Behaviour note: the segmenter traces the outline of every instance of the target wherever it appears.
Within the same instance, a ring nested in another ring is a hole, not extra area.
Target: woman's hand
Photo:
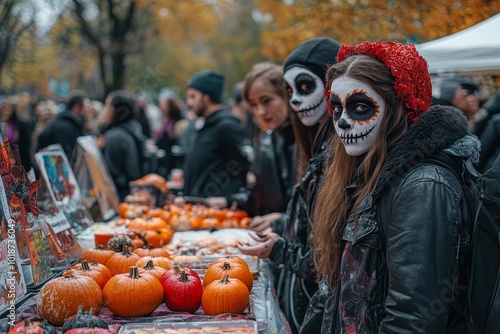
[[[250,246],[245,245],[237,244],[237,248],[244,254],[254,256],[261,258],[268,258],[271,252],[273,247],[276,242],[280,237],[277,233],[272,232],[265,235],[257,233],[253,234],[253,233],[249,234],[251,238],[258,243],[255,245],[248,245]]]
[[[249,228],[257,232],[262,233],[266,230],[270,228],[272,223],[273,222],[281,217],[281,213],[272,213],[262,216],[256,216],[249,225]]]

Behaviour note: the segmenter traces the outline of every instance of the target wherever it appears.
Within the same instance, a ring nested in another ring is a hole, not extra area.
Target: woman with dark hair
[[[310,257],[311,239],[310,226],[315,205],[316,193],[323,174],[323,167],[327,157],[327,143],[333,133],[333,125],[328,116],[326,103],[324,96],[326,66],[334,62],[340,44],[332,39],[320,37],[309,40],[297,46],[284,62],[284,79],[289,98],[289,103],[292,110],[291,117],[296,143],[297,156],[296,161],[298,182],[294,189],[285,214],[274,222],[269,215],[253,219],[251,228],[263,234],[253,237],[258,244],[251,246],[238,246],[243,253],[269,259],[272,265],[280,270],[275,284],[280,305],[291,327],[293,333],[297,333],[301,326],[310,297],[318,289]],[[271,225],[273,232],[268,232]]]
[[[338,63],[330,68],[327,74],[327,95],[329,110],[336,132],[331,148],[332,162],[328,168],[318,196],[314,222],[312,226],[314,262],[321,287],[317,294],[327,294],[322,326],[312,327],[308,321],[314,317],[314,309],[309,307],[302,332],[341,333],[452,333],[458,317],[451,304],[462,282],[459,269],[465,258],[458,250],[470,240],[469,229],[471,223],[462,186],[463,180],[448,167],[436,161],[452,161],[467,168],[479,155],[477,139],[470,135],[466,117],[455,107],[431,106],[431,82],[426,61],[418,53],[413,45],[408,46],[394,42],[365,42],[354,46],[346,45],[341,48],[337,57]]]
[[[144,176],[143,168],[144,140],[141,127],[139,123],[135,118],[135,100],[128,92],[122,91],[117,91],[109,94],[105,101],[104,121],[107,127],[104,133],[104,139],[103,156],[116,187],[121,201],[130,193],[129,183]]]
[[[0,104],[0,121],[2,134],[8,138],[11,146],[14,145],[18,148],[21,161],[20,161],[22,165],[27,172],[31,169],[31,159],[30,155],[31,151],[31,126],[29,122],[19,117],[19,102],[17,97],[8,97]]]

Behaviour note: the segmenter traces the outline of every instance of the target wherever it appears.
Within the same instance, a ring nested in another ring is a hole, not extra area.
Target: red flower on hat
[[[426,60],[418,53],[414,45],[406,45],[396,42],[364,42],[357,45],[343,45],[340,49],[337,56],[337,62],[341,62],[351,56],[356,55],[366,55],[376,59],[384,63],[391,72],[394,79],[394,88],[397,94],[398,99],[402,102],[408,111],[407,118],[409,123],[412,124],[418,120],[419,115],[425,112],[430,108],[432,96],[432,90],[431,81]],[[329,91],[324,93],[329,95]]]

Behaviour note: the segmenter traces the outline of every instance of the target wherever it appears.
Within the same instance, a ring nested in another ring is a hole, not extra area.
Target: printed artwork
[[[98,204],[102,219],[108,220],[114,217],[118,209],[119,199],[116,189],[99,149],[96,144],[95,139],[91,136],[84,136],[77,139],[77,156],[74,168],[77,181],[81,188],[82,196],[88,198],[95,198]]]
[[[79,233],[94,223],[94,222],[88,210],[84,204],[81,196],[79,187],[68,161],[62,149],[51,151],[35,153],[35,159],[56,207],[65,215],[75,234]]]

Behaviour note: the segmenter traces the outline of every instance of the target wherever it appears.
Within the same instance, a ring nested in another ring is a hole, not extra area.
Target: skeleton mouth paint
[[[327,111],[327,104],[324,98],[323,92],[324,90],[324,82],[314,73],[305,67],[295,66],[287,70],[284,74],[283,78],[285,82],[285,85],[289,93],[289,100],[292,110],[296,112],[301,122],[306,126],[313,126],[318,123],[323,116]]]
[[[346,76],[342,76],[334,80],[331,85],[330,102],[330,107],[333,112],[333,120],[336,131],[341,140],[348,155],[357,156],[364,154],[374,145],[380,128],[379,124],[385,112],[386,105],[384,99],[370,86],[358,80]]]
[[[345,144],[354,144],[358,143],[358,139],[359,140],[363,141],[375,128],[375,126],[373,126],[373,127],[365,132],[360,134],[350,133],[344,133],[340,134],[341,141]]]

